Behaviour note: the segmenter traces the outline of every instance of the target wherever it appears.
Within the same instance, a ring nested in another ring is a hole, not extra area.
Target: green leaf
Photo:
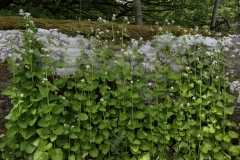
[[[20,149],[21,151],[25,151],[30,154],[33,153],[33,152],[36,148],[37,147],[31,144],[27,141],[24,141],[20,143]]]
[[[64,105],[60,104],[56,105],[58,104],[53,104],[52,107],[52,113],[55,114],[59,114],[63,112],[64,110]]]
[[[36,132],[35,126],[31,126],[33,127],[29,127],[26,129],[19,128],[19,133],[22,135],[24,139],[28,139],[33,136]]]
[[[102,145],[104,144],[100,144],[100,147],[103,154],[106,155],[110,150],[110,145],[106,144]]]
[[[148,151],[151,147],[151,142],[148,142],[144,140],[141,141],[140,149],[143,151]]]
[[[229,149],[229,151],[233,154],[231,155],[238,156],[240,153],[240,145],[234,146],[233,144]]]
[[[139,148],[140,145],[138,144],[130,144],[130,148],[133,153],[134,153],[138,152]]]
[[[33,54],[40,57],[42,55],[37,47],[36,47],[33,52]]]
[[[33,160],[48,160],[49,158],[49,156],[47,152],[39,151],[38,150],[34,153]]]
[[[30,100],[34,102],[38,102],[43,99],[43,96],[40,94],[36,94],[34,95],[30,95]]]
[[[238,138],[239,136],[239,134],[237,132],[233,131],[229,130],[231,131],[228,131],[228,135],[232,138]]]
[[[81,121],[85,121],[89,119],[87,114],[85,113],[81,113],[79,114],[79,118]]]
[[[225,107],[225,114],[227,114],[232,115],[234,110],[234,107]]]
[[[62,160],[63,158],[63,153],[61,149],[60,148],[56,148],[54,149],[50,149],[48,152],[52,160]]]
[[[18,131],[18,130],[17,126],[11,126],[7,131],[6,136],[10,138],[11,137],[13,137]]]
[[[54,106],[54,104],[53,103],[49,104],[46,102],[48,101],[42,100],[40,104],[41,108],[42,108],[42,112],[46,114],[50,112],[51,110],[52,112],[52,106]]]
[[[72,148],[71,146],[71,151],[76,152],[80,147],[80,143],[75,143],[75,144]]]
[[[145,139],[147,135],[148,134],[140,129],[138,129],[137,133],[137,137],[140,139]]]
[[[52,143],[48,143],[48,140],[43,139],[39,139],[38,145],[37,148],[38,151],[46,151],[52,148]]]
[[[47,97],[49,93],[49,89],[46,87],[41,85],[37,85],[39,89],[40,93],[43,97]]]
[[[57,139],[57,135],[51,134],[53,135],[49,135],[51,136],[49,137],[51,142],[55,141]]]
[[[30,79],[31,78],[35,76],[35,73],[34,72],[26,71],[25,73],[26,77]]]
[[[181,74],[171,73],[173,72],[168,72],[167,77],[169,80],[177,80],[181,78]]]
[[[10,96],[11,95],[15,95],[15,94],[12,89],[13,89],[11,86],[6,88],[0,93],[3,95]]]
[[[38,116],[36,115],[31,115],[27,116],[27,119],[26,120],[30,126],[33,126],[38,118]]]
[[[224,135],[223,140],[226,142],[230,142],[231,140],[230,136],[228,135]]]
[[[65,143],[63,147],[65,149],[69,149],[70,148],[70,144],[69,143]]]
[[[72,154],[68,156],[68,160],[75,160],[76,156],[75,158],[75,155]]]
[[[134,113],[134,117],[138,119],[142,119],[145,118],[146,115],[142,112],[141,111],[137,111],[135,112]]]
[[[221,101],[217,101],[216,106],[223,107],[224,107],[223,103]]]
[[[48,128],[40,128],[35,131],[38,133],[38,134],[42,139],[46,139],[50,137],[50,129]]]
[[[148,152],[144,153],[142,155],[138,156],[138,160],[150,160],[150,153]]]
[[[46,116],[42,117],[38,123],[38,126],[42,127],[46,127],[50,126],[52,117],[51,115],[47,114]]]
[[[60,135],[64,133],[64,127],[61,125],[57,124],[52,127],[52,132],[57,135]]]
[[[88,154],[88,152],[84,152],[86,153],[82,154],[81,158],[86,158],[86,157]]]
[[[224,136],[220,133],[219,133],[215,135],[215,137],[218,141],[222,141],[223,137]]]
[[[125,121],[127,119],[127,115],[123,113],[120,113],[119,121],[120,120],[121,121]]]
[[[17,83],[22,79],[19,77],[13,77],[12,79],[11,77],[11,82],[16,83]]]
[[[101,134],[98,134],[97,136],[96,134],[95,141],[96,144],[101,144],[101,143],[103,140],[103,136]]]
[[[92,145],[91,150],[89,152],[90,155],[94,158],[98,157],[99,152],[97,148],[96,149],[95,145]]]
[[[22,115],[22,116],[18,118],[17,123],[20,128],[27,128],[28,124],[28,123],[25,118],[26,117]]]
[[[218,151],[219,152],[214,153],[214,158],[218,160],[220,160],[224,159],[224,154],[223,156],[222,152]]]

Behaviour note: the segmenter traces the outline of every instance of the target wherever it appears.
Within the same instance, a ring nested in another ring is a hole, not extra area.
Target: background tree
[[[141,8],[137,7],[139,9],[138,12],[141,13],[142,21],[139,18],[139,25],[144,21],[144,25],[152,25],[157,22],[161,25],[166,25],[164,20],[175,21],[174,25],[178,25],[184,27],[192,28],[196,26],[200,28],[210,29],[211,19],[214,7],[215,0],[202,1],[196,0],[134,0],[133,4],[133,0],[40,0],[31,0],[30,2],[26,0],[0,0],[0,15],[18,15],[19,8],[29,12],[36,18],[64,19],[79,20],[86,20],[90,19],[94,21],[99,17],[107,20],[111,20],[113,14],[116,14],[116,18],[118,22],[122,22],[124,16],[127,16],[131,23],[131,24],[135,24],[139,17],[135,19],[135,16],[133,6],[136,2],[141,2]],[[226,0],[222,0],[219,4],[218,11],[218,15],[226,17],[232,24],[238,24],[239,14],[234,11],[238,11],[238,0],[232,1]],[[229,31],[230,29],[224,22],[224,25],[221,25],[223,31]]]

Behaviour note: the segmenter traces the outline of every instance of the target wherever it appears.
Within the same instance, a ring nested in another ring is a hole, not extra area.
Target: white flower
[[[24,94],[22,93],[21,92],[20,97],[24,97]]]
[[[168,25],[170,25],[169,21],[167,24]]]
[[[168,21],[168,19],[165,19],[166,24]]]
[[[109,72],[105,72],[105,75],[109,74],[107,73]]]
[[[83,79],[80,81],[84,83],[85,81],[85,79]]]
[[[158,28],[161,33],[162,29],[162,28],[160,27]]]
[[[143,39],[144,38],[140,37],[139,40],[142,41]]]
[[[66,126],[66,124],[63,125]]]
[[[131,79],[130,83],[133,84],[133,81]]]
[[[190,103],[187,103],[188,108],[190,105]]]
[[[195,26],[195,31],[198,31],[199,27],[197,26]]]
[[[228,50],[229,52],[229,48],[228,47],[224,47],[223,51],[227,52]]]
[[[208,52],[207,50],[206,55],[211,56],[213,55],[213,52]]]
[[[211,63],[216,66],[217,65],[217,61],[215,60]]]
[[[155,21],[155,25],[158,25],[160,23],[156,22]]]
[[[196,100],[196,97],[191,98],[194,100]]]
[[[44,83],[49,80],[47,78],[43,78],[42,83]]]
[[[59,94],[57,93],[59,92],[55,91],[55,95]]]
[[[172,23],[175,23],[174,19],[173,21],[172,19]]]
[[[74,128],[74,125],[70,126],[73,128]]]
[[[100,21],[104,20],[100,17],[98,19],[98,21],[102,22]]]
[[[190,67],[186,67],[186,70],[190,70]]]
[[[30,16],[31,14],[27,12],[26,11],[24,18],[26,18]]]
[[[65,100],[65,97],[63,95],[62,99]]]
[[[104,100],[105,99],[101,98],[100,101],[103,102]]]
[[[24,13],[23,9],[20,9],[19,12],[20,15],[23,15]]]
[[[37,41],[41,41],[43,39],[39,37],[36,38]]]
[[[124,20],[127,21],[128,21],[128,19],[125,15]]]
[[[86,69],[89,69],[90,67],[90,65],[86,65]]]
[[[33,33],[33,31],[32,30],[28,28],[27,32],[29,33]]]
[[[150,83],[148,83],[148,86],[152,86],[152,84]]]
[[[216,79],[219,79],[219,76],[216,76]]]
[[[113,22],[114,21],[116,17],[116,14],[113,14],[112,17]]]
[[[33,53],[33,50],[31,49],[30,48],[29,53]]]

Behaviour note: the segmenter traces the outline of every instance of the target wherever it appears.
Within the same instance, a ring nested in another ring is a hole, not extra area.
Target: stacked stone
[[[226,75],[229,77],[232,84],[230,88],[230,89],[233,93],[235,97],[237,97],[236,101],[234,105],[234,112],[231,118],[232,121],[237,123],[238,125],[240,122],[240,37],[236,35],[237,36],[232,36],[232,41],[231,39],[232,44],[229,48],[229,50],[227,54],[226,55],[227,62],[226,69]],[[239,128],[240,126],[236,127],[238,128],[232,128],[239,133],[240,133],[240,129]]]

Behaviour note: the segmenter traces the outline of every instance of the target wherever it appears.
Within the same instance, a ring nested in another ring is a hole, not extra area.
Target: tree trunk
[[[138,25],[142,25],[143,24],[142,17],[141,4],[141,0],[133,0],[133,7],[135,15],[135,24]]]
[[[213,11],[211,21],[210,30],[213,30],[215,28],[217,16],[217,11],[219,6],[220,0],[215,0],[214,8]]]

